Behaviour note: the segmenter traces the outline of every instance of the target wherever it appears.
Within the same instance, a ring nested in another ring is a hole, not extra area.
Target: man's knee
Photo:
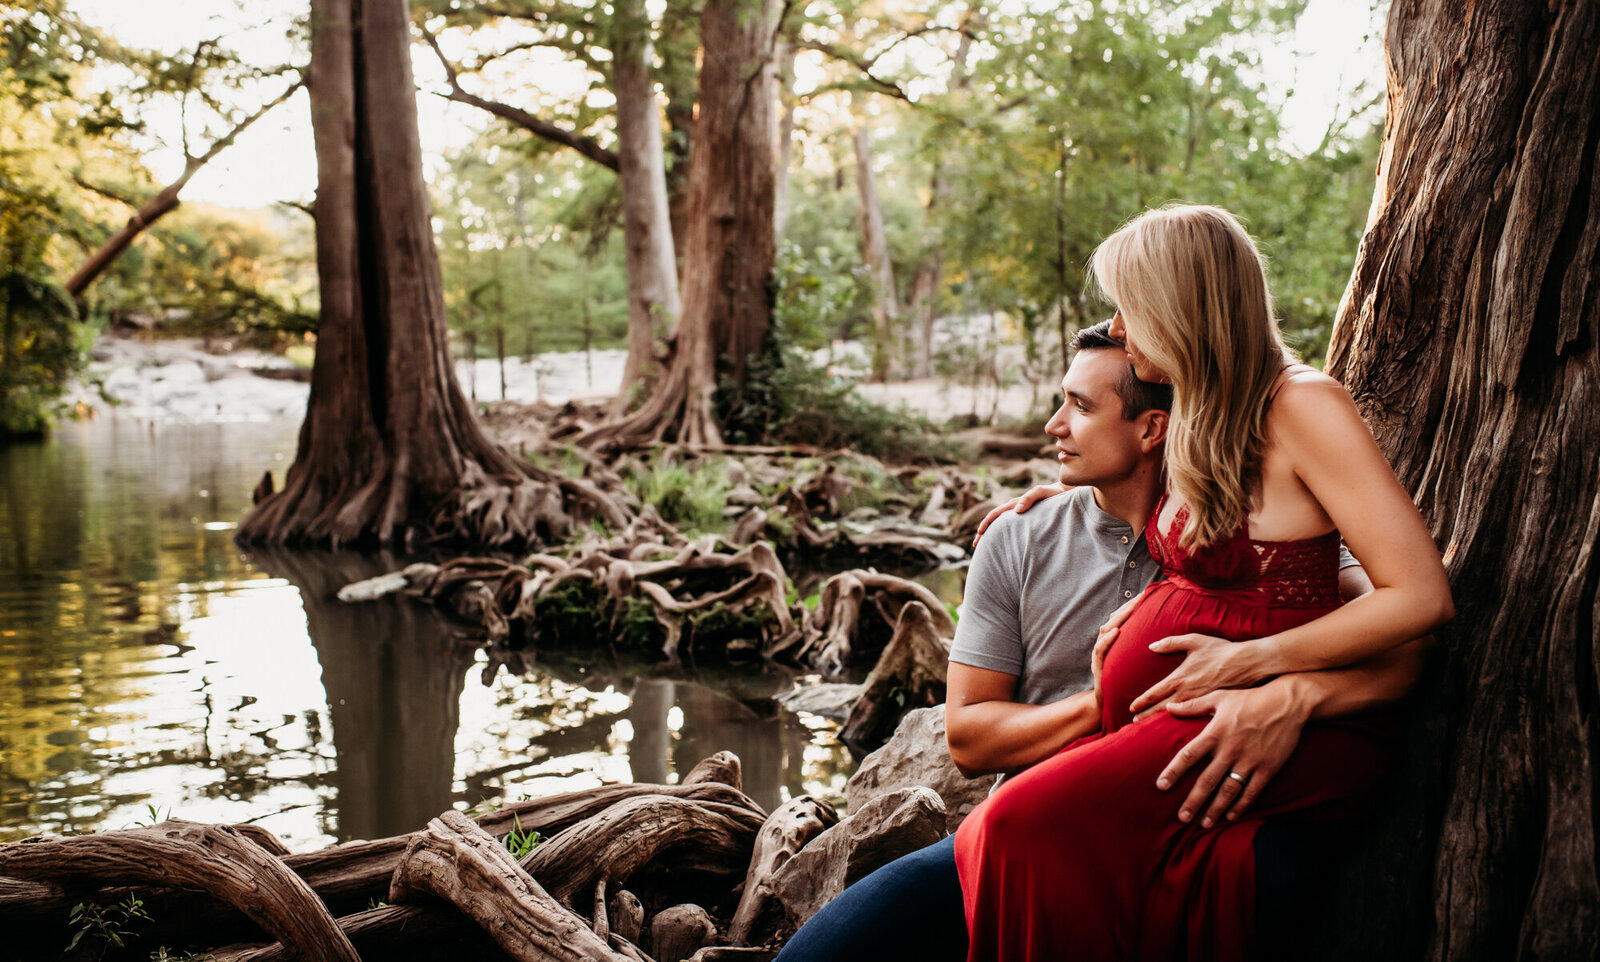
[[[955,866],[953,836],[889,863],[855,883],[824,907],[795,934],[778,957],[781,962],[860,959],[887,962],[894,959],[964,959],[966,952],[966,931],[959,879]]]

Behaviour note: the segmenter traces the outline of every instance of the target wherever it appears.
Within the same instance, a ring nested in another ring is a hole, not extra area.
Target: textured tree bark
[[[774,202],[774,239],[780,245],[784,236],[791,208],[790,193],[794,130],[794,116],[798,100],[793,91],[796,48],[791,39],[780,38],[775,54],[779,65],[779,92],[780,114],[776,144]]]
[[[874,287],[872,309],[875,336],[872,360],[872,379],[881,383],[888,379],[894,362],[896,327],[899,317],[899,305],[893,269],[888,248],[883,215],[872,172],[870,138],[864,119],[858,116],[855,120],[852,133],[855,161],[856,180],[860,204],[860,245],[863,262],[867,268]]]
[[[651,953],[656,962],[682,962],[715,939],[716,925],[704,908],[691,903],[672,906],[656,914],[651,921]]]
[[[667,161],[667,191],[674,248],[679,254],[679,276],[681,281],[687,229],[689,192],[688,187],[699,81],[700,33],[698,19],[701,5],[695,0],[668,0],[663,7],[657,45],[661,68],[658,75],[666,100],[665,111],[669,134],[666,145]]]
[[[69,883],[82,882],[155,884],[207,893],[230,903],[305,959],[359,962],[359,956],[314,892],[275,856],[230,827],[169,820],[153,826],[75,838],[43,837],[0,847],[0,875],[32,881]]]
[[[601,879],[620,887],[649,865],[669,856],[674,876],[697,874],[736,879],[748,864],[752,842],[765,817],[758,809],[715,803],[696,803],[665,795],[643,795],[622,801],[546,841],[523,859],[523,867],[555,898],[568,906],[590,893]]]
[[[265,497],[239,527],[241,542],[318,545],[406,543],[423,534],[507,547],[561,536],[550,524],[525,522],[528,507],[561,497],[549,479],[486,440],[457,385],[449,361],[439,270],[421,164],[406,6],[402,0],[314,0],[312,7],[312,61],[309,76],[319,184],[316,223],[321,319],[311,392],[296,458],[281,492]]]
[[[1444,960],[1591,958],[1600,940],[1596,823],[1597,604],[1600,600],[1600,475],[1593,454],[1600,443],[1600,260],[1600,6],[1586,0],[1491,0],[1465,5],[1439,0],[1395,0],[1387,22],[1388,110],[1374,209],[1330,346],[1329,371],[1344,381],[1444,549],[1459,614],[1441,643],[1446,666],[1419,706],[1422,717],[1397,809],[1332,914],[1384,936],[1361,947],[1370,957]],[[1407,906],[1432,904],[1431,920],[1415,919]],[[1348,955],[1347,946],[1329,943],[1326,956]]]
[[[583,919],[546,893],[496,840],[463,815],[450,811],[431,821],[427,830],[412,839],[390,885],[390,902],[401,903],[429,893],[454,905],[486,931],[504,953],[518,962],[614,962],[626,957],[612,951],[605,938],[593,932]]]
[[[721,444],[722,438],[712,405],[719,372],[726,374],[737,390],[743,385],[747,358],[761,350],[770,319],[773,300],[772,279],[775,255],[773,224],[776,67],[773,57],[778,9],[776,0],[760,0],[754,5],[736,0],[707,0],[701,18],[703,52],[698,112],[689,172],[688,213],[683,250],[682,311],[671,366],[639,411],[580,435],[577,444],[626,447],[661,440],[673,428],[678,442],[693,446]]]
[[[675,249],[669,212],[660,114],[650,67],[653,56],[650,19],[643,0],[619,0],[613,10],[613,88],[617,101],[618,150],[623,194],[625,253],[629,308],[628,351],[621,383],[612,411],[615,417],[625,412],[635,385],[647,377],[654,366],[656,337],[670,333],[681,310]]]

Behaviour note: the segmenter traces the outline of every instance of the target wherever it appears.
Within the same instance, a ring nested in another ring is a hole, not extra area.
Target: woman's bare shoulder
[[[1340,382],[1317,370],[1308,367],[1288,373],[1268,412],[1268,432],[1273,441],[1292,450],[1302,449],[1308,444],[1314,447],[1338,446],[1356,439],[1358,433],[1371,443],[1371,436],[1350,395]]]

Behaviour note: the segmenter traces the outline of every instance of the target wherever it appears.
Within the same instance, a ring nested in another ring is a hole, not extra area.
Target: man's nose
[[[1067,435],[1068,431],[1064,405],[1056,410],[1045,426],[1045,430],[1048,435],[1059,438]]]

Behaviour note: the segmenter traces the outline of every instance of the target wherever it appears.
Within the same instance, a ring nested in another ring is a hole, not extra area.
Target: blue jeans
[[[961,962],[967,957],[968,937],[961,889],[954,856],[954,835],[895,860],[854,883],[807,921],[777,956],[776,962],[841,962],[852,958],[877,962],[940,962]]]
[[[856,959],[878,962],[961,962],[967,957],[968,939],[961,888],[954,858],[953,835],[886,865],[853,884],[805,923],[779,954],[774,962],[840,962]],[[1264,959],[1303,939],[1305,914],[1314,903],[1321,868],[1330,853],[1317,832],[1269,820],[1259,829],[1255,841],[1258,945]]]

